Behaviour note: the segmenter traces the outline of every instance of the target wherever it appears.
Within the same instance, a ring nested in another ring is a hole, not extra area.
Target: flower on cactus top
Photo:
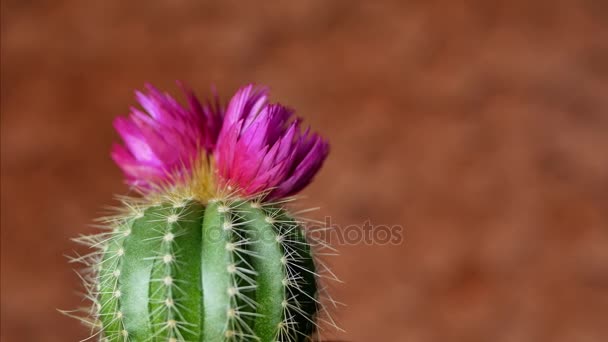
[[[268,89],[249,85],[240,89],[229,102],[226,112],[222,129],[219,135],[215,151],[216,164],[220,178],[226,184],[237,188],[246,195],[268,191],[267,198],[272,199],[293,195],[308,185],[323,163],[329,151],[329,144],[315,133],[311,133],[309,128],[303,134],[300,129],[301,118],[292,119],[294,111],[279,104],[270,104],[268,100],[269,94]]]
[[[113,159],[126,175],[127,182],[142,189],[149,189],[154,185],[168,180],[177,175],[190,170],[191,165],[203,149],[209,152],[213,150],[222,124],[223,111],[216,94],[213,102],[202,105],[191,91],[178,82],[186,96],[188,104],[187,108],[178,103],[175,99],[166,93],[162,93],[151,85],[146,85],[147,93],[136,91],[136,98],[145,112],[133,107],[129,116],[115,118],[114,125],[125,145],[114,144],[111,155]]]

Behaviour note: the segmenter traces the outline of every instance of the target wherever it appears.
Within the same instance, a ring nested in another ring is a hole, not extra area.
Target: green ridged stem
[[[279,232],[273,225],[274,219],[261,209],[246,202],[240,204],[236,209],[247,235],[251,242],[249,246],[250,250],[255,256],[252,261],[252,266],[258,273],[256,280],[257,284],[256,296],[258,305],[257,312],[260,315],[255,318],[254,329],[255,335],[262,341],[275,341],[279,327],[284,319],[283,311],[284,311],[283,303],[286,299],[286,285],[284,281],[287,276],[285,263],[286,261],[284,252],[278,240]]]
[[[134,222],[131,234],[124,239],[124,254],[121,259],[122,261],[120,281],[118,290],[120,294],[120,306],[123,317],[123,323],[130,340],[142,340],[153,335],[151,320],[148,307],[150,301],[149,292],[154,261],[158,257],[155,252],[159,250],[159,244],[157,240],[166,223],[160,219],[165,211],[164,207],[153,207],[146,211],[146,215]]]
[[[229,310],[235,310],[239,305],[229,291],[238,287],[229,269],[236,262],[234,252],[237,247],[233,231],[223,225],[230,224],[232,218],[226,205],[217,202],[209,204],[206,210],[205,219],[202,229],[203,236],[201,262],[203,273],[204,309],[204,314],[203,341],[221,341],[227,337],[234,337],[234,323],[230,322]]]
[[[315,315],[318,310],[317,294],[316,269],[311,247],[306,238],[304,232],[296,221],[283,209],[273,209],[278,212],[277,218],[279,229],[283,237],[283,247],[288,250],[286,254],[292,254],[290,259],[293,264],[292,269],[301,279],[295,284],[290,284],[290,288],[288,292],[296,298],[299,308],[295,313],[294,321],[298,323],[298,333],[302,336],[309,336],[314,332],[316,327],[314,323]]]
[[[149,306],[154,334],[159,341],[167,341],[171,338],[180,339],[187,341],[200,341],[200,332],[202,324],[201,273],[200,261],[201,247],[201,237],[200,230],[204,209],[199,203],[188,203],[183,206],[168,206],[163,209],[172,212],[173,218],[167,219],[165,224],[156,234],[155,242],[160,243],[159,254],[153,257],[154,261],[149,292],[150,296]],[[183,307],[188,310],[179,309]]]
[[[120,310],[120,296],[116,296],[116,291],[119,287],[119,283],[121,264],[121,256],[124,252],[123,245],[125,237],[130,234],[133,222],[133,220],[127,220],[114,231],[104,251],[104,256],[99,266],[99,291],[98,304],[99,314],[110,342],[118,341],[122,336],[124,329],[122,322],[122,313]]]
[[[312,322],[317,311],[315,269],[310,249],[301,228],[283,209],[266,207],[244,201],[212,202],[205,207],[194,200],[181,203],[168,203],[149,207],[126,218],[115,230],[107,241],[98,274],[98,291],[99,315],[106,341],[210,341],[303,341],[315,331]]]

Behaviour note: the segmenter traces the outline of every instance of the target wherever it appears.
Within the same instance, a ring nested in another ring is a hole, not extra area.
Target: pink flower
[[[119,144],[114,144],[111,155],[113,159],[124,172],[128,183],[147,190],[154,184],[170,180],[172,176],[190,170],[191,164],[200,154],[201,150],[213,151],[222,123],[223,110],[220,106],[217,95],[214,96],[213,104],[208,103],[203,106],[191,91],[178,82],[186,96],[188,104],[188,108],[183,107],[172,97],[166,93],[162,93],[151,85],[146,85],[147,94],[137,91],[136,99],[146,112],[132,107],[129,117],[119,117],[115,119],[114,126],[124,142],[124,146]]]
[[[240,89],[230,101],[227,108],[222,129],[220,133],[215,151],[215,157],[219,175],[224,183],[238,188],[242,192],[247,195],[268,191],[267,198],[272,199],[293,195],[308,185],[322,165],[329,151],[329,146],[321,137],[307,129],[303,134],[300,130],[300,118],[292,119],[293,111],[279,104],[269,104],[267,88],[256,88],[251,84]]]

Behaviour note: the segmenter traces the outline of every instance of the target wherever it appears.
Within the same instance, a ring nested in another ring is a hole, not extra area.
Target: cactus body
[[[304,341],[314,332],[314,320],[317,309],[317,289],[314,264],[310,247],[298,223],[282,208],[242,200],[210,202],[204,205],[197,201],[186,200],[181,202],[169,202],[152,205],[136,210],[120,219],[105,244],[97,275],[97,303],[104,339],[110,341]]]
[[[323,304],[327,300],[335,309],[338,303],[330,298],[321,279],[338,280],[321,260],[314,260],[310,242],[301,226],[282,205],[309,184],[330,152],[328,142],[315,132],[300,130],[300,121],[289,108],[269,102],[268,88],[248,84],[236,92],[227,106],[222,106],[216,95],[215,102],[202,104],[190,90],[185,89],[188,106],[182,106],[172,97],[149,85],[146,93],[137,92],[136,97],[143,110],[133,109],[128,117],[118,117],[113,123],[125,144],[114,144],[111,156],[124,173],[136,197],[120,196],[121,206],[100,220],[105,231],[94,235],[84,235],[74,240],[92,248],[92,252],[72,259],[87,266],[80,275],[86,290],[85,298],[95,307],[63,312],[91,326],[92,336],[108,342],[177,341],[217,342],[226,341],[307,341],[328,325],[340,330]],[[334,255],[335,250],[321,240],[315,239],[314,248],[330,249],[323,256]],[[76,314],[83,311],[86,317]]]

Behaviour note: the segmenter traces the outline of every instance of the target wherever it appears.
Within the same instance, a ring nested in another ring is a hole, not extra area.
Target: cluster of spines
[[[310,247],[301,236],[300,226],[290,218],[283,215],[282,210],[268,210],[268,222],[274,225],[277,232],[277,241],[282,247],[284,256],[280,259],[285,268],[285,274],[282,283],[285,288],[285,297],[281,304],[283,308],[283,321],[279,323],[277,341],[294,341],[301,338],[302,331],[311,331],[316,319],[309,312],[317,312],[319,304],[317,297],[316,276],[316,268],[312,259]],[[298,329],[300,324],[308,326],[310,328]],[[314,288],[314,292],[309,294],[308,288]]]
[[[278,261],[283,266],[283,295],[281,299],[282,313],[274,331],[276,341],[299,341],[318,328],[317,322],[338,328],[319,298],[325,293],[325,287],[315,288],[321,277],[336,279],[320,260],[316,268],[311,256],[310,246],[306,241],[301,228],[302,223],[288,216],[282,208],[282,203],[263,204],[258,198],[246,200],[235,198],[210,201],[207,206],[214,207],[222,221],[219,226],[227,242],[223,246],[227,256],[225,270],[230,277],[225,292],[230,301],[225,311],[225,325],[220,328],[223,338],[228,341],[257,341],[260,333],[256,322],[268,318],[258,312],[262,299],[255,296],[259,285],[255,264],[268,262],[252,246],[257,240],[246,227],[251,221],[249,206],[266,216],[262,219],[275,233],[276,243],[282,254]],[[171,341],[189,341],[188,337],[197,336],[195,330],[202,329],[201,338],[213,335],[205,321],[207,317],[193,323],[193,317],[204,315],[206,311],[193,312],[187,303],[180,302],[186,293],[181,287],[191,285],[180,276],[180,253],[183,247],[175,241],[188,233],[180,226],[193,210],[205,210],[199,205],[194,205],[187,199],[172,198],[164,204],[155,203],[145,205],[135,202],[127,202],[127,211],[108,220],[112,227],[111,231],[92,237],[82,237],[79,241],[102,250],[75,261],[85,261],[97,274],[97,284],[93,287],[90,282],[95,280],[95,275],[83,276],[83,280],[89,284],[87,296],[97,307],[97,319],[92,322],[95,328],[103,326],[102,341],[133,341],[124,322],[125,313],[120,310],[122,297],[120,286],[123,273],[124,240],[131,232],[133,225],[141,221],[144,213],[156,207],[163,207],[148,224],[155,233],[144,242],[157,248],[156,256],[147,260],[152,265],[150,309],[148,320],[152,323],[152,334],[146,340]],[[316,247],[328,247],[322,242],[314,241]],[[313,317],[313,312],[322,313],[317,317]],[[337,302],[326,297],[334,306]],[[196,262],[205,263],[203,248],[203,259]],[[182,241],[193,237],[186,236]],[[320,274],[329,271],[328,275]]]
[[[125,219],[124,223],[120,225],[111,233],[112,237],[108,239],[107,243],[104,249],[104,254],[98,266],[98,283],[96,288],[97,292],[97,307],[100,320],[106,321],[104,328],[107,332],[107,336],[122,336],[122,340],[128,341],[128,331],[124,328],[123,314],[120,310],[121,291],[119,286],[120,278],[122,274],[122,260],[124,256],[124,240],[131,232],[131,228],[133,223],[133,219]]]
[[[282,308],[281,318],[276,325],[272,341],[301,341],[307,338],[310,334],[327,326],[340,330],[327,307],[327,303],[335,307],[342,304],[332,299],[327,290],[325,280],[341,282],[321,259],[315,257],[319,255],[328,256],[337,255],[337,251],[313,234],[306,235],[303,229],[305,222],[293,218],[285,211],[284,206],[287,202],[292,202],[293,198],[285,199],[281,202],[263,203],[259,197],[246,200],[238,199],[221,201],[218,210],[240,224],[232,224],[236,229],[231,229],[237,235],[239,248],[235,250],[235,256],[248,267],[239,269],[252,275],[259,276],[252,269],[262,267],[255,262],[267,264],[280,264],[283,274],[280,283],[282,287],[280,304]],[[252,233],[251,229],[237,229],[239,225],[251,224],[254,220],[258,225],[262,220],[273,233],[271,237],[280,252],[279,260],[271,260],[268,254],[264,255],[256,251],[255,243],[259,241],[270,242],[264,231],[257,230]],[[257,277],[248,279],[249,289],[259,287],[256,281]],[[256,328],[246,326],[241,330],[250,332]],[[257,314],[260,320],[268,320],[268,317]],[[228,336],[239,336],[237,332],[229,332]],[[242,335],[246,337],[252,337],[254,341],[256,336]],[[320,225],[324,223],[316,221],[315,224]],[[325,230],[325,227],[315,229]],[[254,209],[254,215],[250,209]]]
[[[124,246],[124,241],[131,233],[134,222],[143,216],[143,208],[134,201],[123,201],[124,207],[116,208],[116,214],[98,219],[101,224],[93,226],[101,230],[99,234],[87,235],[82,235],[72,240],[93,250],[88,254],[69,257],[71,263],[78,263],[85,266],[77,273],[82,282],[85,290],[83,298],[91,303],[90,307],[69,311],[59,310],[63,313],[80,321],[91,329],[91,334],[86,340],[90,340],[96,337],[101,341],[129,341],[129,336],[123,321],[124,316],[120,309],[120,303],[122,294],[119,288],[120,278],[122,274],[122,263],[125,251]],[[102,324],[102,319],[106,324]]]
[[[258,275],[251,263],[251,259],[258,256],[247,248],[250,242],[243,227],[243,223],[237,221],[230,204],[225,201],[211,201],[207,207],[205,218],[205,230],[203,234],[202,268],[208,271],[208,276],[203,278],[203,290],[206,306],[203,330],[203,334],[208,340],[221,339],[228,341],[253,340],[256,336],[250,323],[256,315],[257,303],[253,294],[257,286],[256,280]],[[220,305],[219,309],[213,309],[214,304]],[[207,300],[208,296],[213,297],[213,301]]]
[[[150,242],[154,243],[157,249],[156,255],[148,258],[153,261],[150,283],[150,318],[153,334],[149,339],[173,342],[186,340],[185,334],[196,334],[192,329],[197,327],[196,323],[191,322],[185,316],[193,311],[181,302],[186,292],[183,287],[190,285],[178,276],[183,266],[182,254],[178,247],[177,240],[192,233],[182,227],[182,223],[186,222],[191,223],[190,217],[198,211],[202,211],[202,207],[195,205],[188,205],[190,201],[181,201],[168,204],[169,216],[156,214],[155,221],[159,223],[154,237],[149,238]]]

